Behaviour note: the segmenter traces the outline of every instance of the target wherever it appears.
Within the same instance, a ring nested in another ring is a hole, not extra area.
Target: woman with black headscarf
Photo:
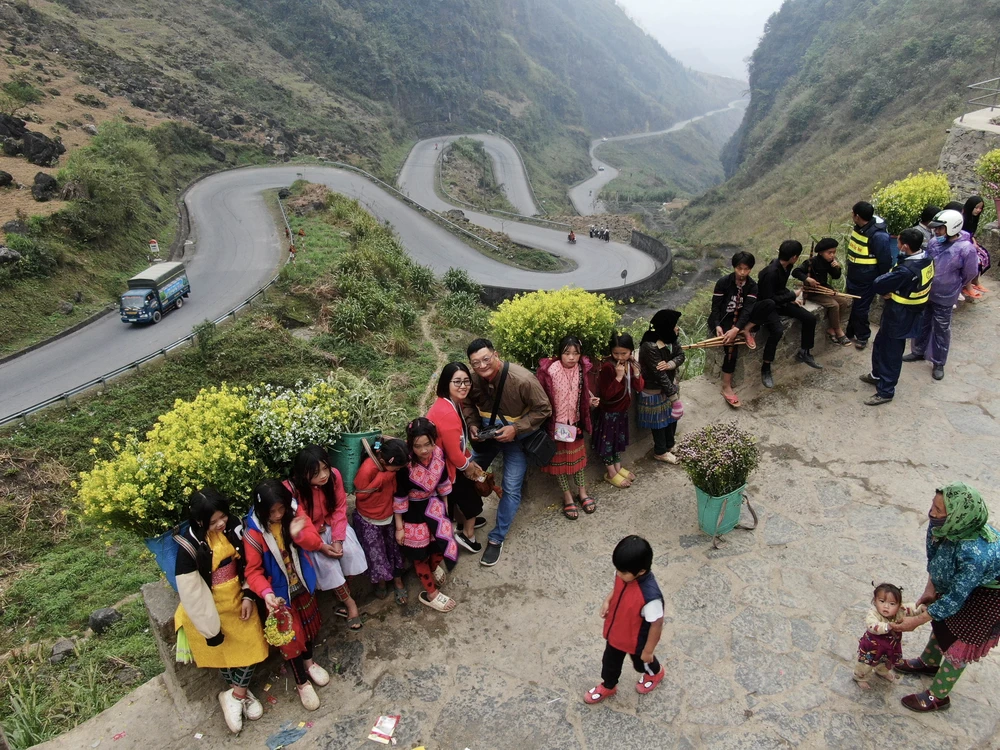
[[[964,217],[963,230],[969,233],[971,240],[976,248],[979,260],[979,275],[963,290],[963,294],[974,299],[981,297],[982,293],[989,291],[980,283],[981,275],[991,268],[989,253],[975,239],[975,235],[978,229],[981,214],[985,206],[983,198],[975,194],[969,198],[961,209]]]
[[[679,399],[679,380],[676,372],[686,359],[678,339],[678,323],[681,313],[673,310],[660,310],[651,318],[649,330],[643,335],[639,349],[639,364],[645,386],[639,396],[638,427],[652,430],[654,444],[653,459],[675,465],[679,461],[672,452],[678,420],[683,414],[683,407]]]

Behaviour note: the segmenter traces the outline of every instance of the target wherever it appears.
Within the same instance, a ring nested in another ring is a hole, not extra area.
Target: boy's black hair
[[[928,204],[923,210],[919,218],[919,222],[925,224],[933,221],[935,217],[941,210],[938,206]]]
[[[609,352],[615,348],[625,348],[634,351],[635,347],[633,338],[630,333],[614,331],[610,337]]]
[[[630,573],[637,576],[644,571],[648,572],[651,568],[653,557],[653,550],[648,541],[638,535],[631,535],[622,539],[616,546],[613,552],[612,558],[615,569],[625,573]]]
[[[737,251],[732,257],[732,267],[734,268],[741,264],[747,266],[752,269],[755,264],[755,258],[753,254],[747,251]]]
[[[794,240],[784,240],[779,247],[778,256],[780,261],[788,261],[801,256],[803,249],[801,242]]]
[[[464,363],[460,362],[452,362],[445,365],[439,378],[436,390],[436,396],[443,398],[450,398],[450,385],[451,381],[454,377],[455,373],[462,372],[471,380],[472,376],[468,366]]]
[[[883,582],[876,586],[873,592],[873,602],[880,593],[890,594],[895,597],[897,604],[902,604],[902,589],[894,584]]]
[[[495,351],[493,343],[489,339],[483,338],[476,338],[467,346],[467,356],[470,357],[476,352],[484,348],[488,349],[492,352]]]
[[[864,201],[858,201],[852,208],[852,213],[865,221],[870,221],[874,216],[874,208],[871,203]]]
[[[922,247],[924,240],[924,235],[918,230],[913,228],[909,228],[902,231],[899,235],[899,241],[906,246],[913,252],[918,252]]]
[[[830,249],[834,249],[838,247],[839,243],[835,238],[826,237],[819,240],[813,250],[818,254]]]

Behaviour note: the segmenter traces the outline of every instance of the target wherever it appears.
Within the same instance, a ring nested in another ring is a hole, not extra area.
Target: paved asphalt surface
[[[450,267],[464,267],[479,281],[529,290],[573,285],[594,290],[616,285],[624,268],[630,280],[639,280],[656,270],[651,258],[628,246],[585,239],[570,247],[562,229],[546,229],[466,211],[472,222],[508,232],[514,240],[572,258],[578,266],[568,273],[548,274],[512,268],[482,255],[425,216],[358,174],[329,167],[284,166],[235,170],[216,174],[197,183],[185,197],[191,216],[193,246],[185,258],[193,291],[182,309],[169,312],[158,325],[130,326],[115,314],[0,366],[0,419],[58,395],[164,347],[189,334],[196,323],[218,317],[239,304],[274,275],[282,262],[278,232],[261,191],[288,185],[300,177],[356,198],[379,218],[391,222],[412,258],[441,274]],[[418,144],[401,173],[403,192],[439,211],[453,207],[437,198],[433,190],[435,152],[432,141]],[[513,190],[513,202],[520,207],[534,208],[525,177],[515,178],[520,161],[512,146],[504,140],[487,136],[490,154],[497,154],[498,173]]]
[[[666,129],[656,131],[609,137],[605,139],[596,139],[591,142],[590,151],[592,166],[595,172],[594,176],[567,191],[571,201],[578,214],[591,215],[605,213],[604,203],[597,198],[602,188],[618,176],[620,171],[597,158],[596,152],[603,142],[635,140],[657,136],[681,130],[690,124],[715,114],[746,105],[746,100],[741,99],[731,102],[727,107],[709,112],[685,121],[678,122]],[[605,168],[601,172],[600,167]]]

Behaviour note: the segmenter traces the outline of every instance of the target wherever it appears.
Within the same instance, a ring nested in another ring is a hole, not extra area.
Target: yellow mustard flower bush
[[[287,467],[301,449],[310,444],[317,444],[328,448],[334,445],[343,431],[348,415],[344,408],[344,391],[332,377],[308,383],[299,382],[292,388],[281,388],[264,385],[251,390],[249,401],[249,410],[255,447],[271,468],[279,470]]]
[[[553,356],[561,339],[569,334],[581,338],[585,354],[593,358],[603,354],[613,330],[620,318],[616,303],[602,294],[598,295],[578,288],[565,287],[556,291],[543,290],[519,295],[512,299],[504,301],[490,317],[490,326],[493,343],[503,356],[530,368],[536,367],[540,357]]]
[[[210,484],[231,498],[246,498],[265,470],[254,450],[247,391],[224,385],[203,390],[191,401],[177,400],[172,410],[160,416],[143,441],[132,435],[111,444],[112,457],[98,459],[91,471],[81,473],[76,495],[85,514],[104,528],[112,526],[130,529],[147,537],[173,527],[186,516],[187,497],[196,489]]]
[[[951,190],[944,172],[926,172],[921,170],[916,174],[909,174],[906,178],[881,186],[877,185],[872,196],[872,202],[877,215],[886,220],[890,234],[897,235],[905,229],[914,226],[926,205],[935,205],[943,208],[951,199]]]

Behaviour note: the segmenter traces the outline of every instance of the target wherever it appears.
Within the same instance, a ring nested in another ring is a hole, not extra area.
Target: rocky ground
[[[460,602],[455,612],[442,616],[415,603],[416,583],[410,580],[411,604],[400,611],[391,601],[366,601],[367,624],[359,634],[348,633],[342,621],[327,622],[317,659],[338,674],[320,694],[324,705],[312,715],[302,710],[280,671],[259,675],[254,690],[277,701],[236,740],[228,735],[214,704],[196,724],[182,724],[160,684],[152,682],[112,709],[47,747],[182,748],[262,747],[285,723],[307,730],[295,748],[368,748],[367,732],[380,714],[401,713],[397,746],[409,748],[627,748],[648,746],[692,748],[877,748],[896,741],[913,748],[1000,747],[1000,654],[970,667],[954,692],[951,711],[919,716],[904,709],[898,699],[927,684],[914,676],[861,692],[850,677],[874,579],[895,581],[913,598],[923,588],[926,512],[936,486],[953,479],[968,480],[982,489],[998,512],[996,458],[1000,453],[1000,352],[982,342],[993,340],[1000,304],[994,297],[957,315],[953,352],[943,382],[934,382],[924,364],[907,364],[894,403],[875,409],[862,405],[872,389],[858,381],[870,358],[849,348],[826,353],[819,372],[783,363],[776,368],[777,389],[767,394],[743,384],[744,410],[731,413],[718,395],[717,384],[700,378],[685,384],[682,434],[708,422],[733,418],[759,436],[764,459],[749,488],[761,525],[754,531],[733,531],[718,552],[697,526],[693,488],[679,469],[643,461],[634,464],[640,480],[628,491],[593,485],[600,510],[573,523],[559,515],[548,479],[532,486],[497,567],[486,569],[464,556],[445,590]],[[637,696],[627,670],[618,695],[597,707],[583,705],[580,696],[597,682],[603,645],[598,609],[612,582],[611,549],[628,533],[644,534],[655,547],[654,570],[666,599],[666,625],[658,654],[668,670],[665,682],[649,696]],[[927,629],[904,638],[906,655],[919,654]]]

